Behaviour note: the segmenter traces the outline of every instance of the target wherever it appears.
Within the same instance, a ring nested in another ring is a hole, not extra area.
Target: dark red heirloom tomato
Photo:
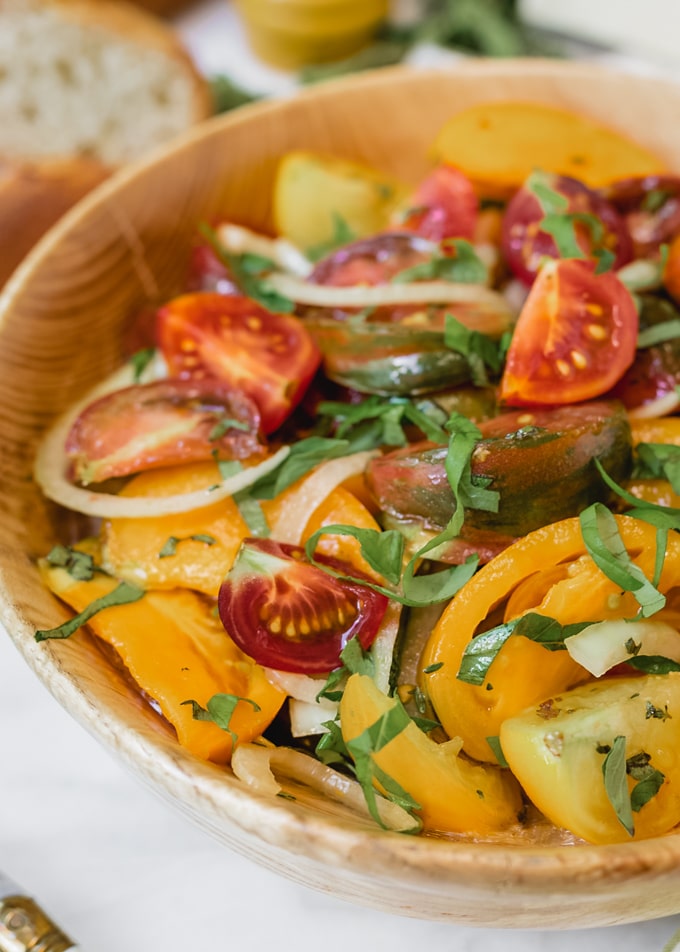
[[[547,262],[540,271],[519,316],[508,351],[500,389],[501,403],[512,406],[559,405],[587,400],[606,393],[614,386],[634,360],[638,333],[638,314],[630,293],[613,272],[595,274],[595,263],[580,259],[563,259]]]
[[[469,240],[473,238],[478,212],[478,199],[471,182],[461,171],[449,164],[442,164],[433,170],[416,188],[409,201],[409,208],[393,222],[394,225],[415,232],[425,238],[436,241],[457,237]]]
[[[502,232],[502,248],[509,265],[515,275],[527,284],[532,283],[544,257],[559,258],[559,252],[553,236],[541,230],[541,222],[545,216],[537,197],[526,184],[512,198],[504,214]],[[567,214],[592,214],[602,223],[603,235],[601,242],[595,243],[590,230],[586,225],[576,225],[578,244],[586,255],[594,250],[605,249],[615,254],[614,268],[619,268],[632,258],[632,245],[624,221],[613,206],[598,194],[576,179],[563,176],[545,174],[542,179],[548,187],[568,200]]]
[[[618,180],[599,190],[600,195],[613,205],[623,215],[632,240],[635,257],[653,257],[659,253],[660,246],[673,240],[674,236],[680,234],[680,176],[668,175],[651,175],[642,177],[635,177]]]
[[[266,539],[248,538],[242,543],[233,566],[221,586],[218,602],[220,618],[228,635],[248,655],[260,664],[279,670],[309,674],[324,674],[340,665],[340,653],[351,638],[356,636],[364,649],[372,645],[389,601],[385,596],[361,584],[339,580],[307,561],[303,548]],[[362,575],[352,566],[330,557],[318,558],[336,571],[358,577]]]
[[[227,296],[205,292],[179,296],[158,310],[156,326],[157,342],[172,374],[187,379],[216,378],[228,386],[242,391],[254,401],[260,410],[262,431],[266,434],[272,433],[284,422],[301,399],[320,363],[321,357],[313,338],[298,318],[268,311],[252,300],[240,295]]]
[[[84,485],[153,468],[191,461],[209,460],[216,449],[222,459],[244,459],[263,452],[263,448],[258,439],[259,414],[256,406],[246,395],[226,388],[215,379],[195,380],[168,379],[118,390],[100,398],[85,408],[68,433],[65,450],[70,461],[72,477]]]

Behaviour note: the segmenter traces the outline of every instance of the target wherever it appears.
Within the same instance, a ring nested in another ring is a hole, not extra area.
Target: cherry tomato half
[[[306,561],[303,548],[266,539],[248,538],[242,544],[232,568],[221,586],[218,602],[220,617],[227,633],[244,652],[260,664],[279,670],[310,674],[325,674],[340,665],[340,653],[349,640],[356,635],[363,648],[368,648],[374,639],[386,610],[388,598],[361,584],[341,581]],[[354,577],[362,575],[357,569],[334,558],[318,556],[318,560],[336,570]]]
[[[65,448],[70,461],[72,477],[85,485],[158,467],[199,460],[209,460],[216,449],[222,459],[244,459],[262,452],[263,448],[258,439],[259,413],[253,401],[240,392],[229,389],[215,379],[195,380],[168,379],[115,391],[91,403],[78,417],[68,435]]]
[[[425,238],[436,241],[457,237],[471,240],[474,234],[478,211],[478,200],[471,182],[461,171],[449,164],[442,164],[433,170],[419,185],[409,199],[409,207],[393,221],[393,225],[415,232]]]
[[[581,259],[563,259],[548,262],[541,269],[519,316],[508,352],[500,392],[501,402],[509,406],[558,405],[587,400],[604,394],[614,386],[634,360],[638,333],[638,314],[630,293],[613,272],[596,274],[594,263]]]
[[[187,379],[215,378],[247,394],[259,408],[263,433],[269,434],[281,425],[300,401],[320,363],[321,357],[313,338],[299,320],[293,316],[269,312],[251,299],[240,295],[226,296],[216,293],[205,292],[184,295],[173,299],[157,312],[156,333],[159,346],[172,374]]]
[[[505,256],[512,271],[518,278],[528,284],[532,284],[544,257],[559,258],[559,252],[554,239],[550,234],[541,230],[541,223],[545,216],[536,194],[525,184],[514,196],[507,207],[503,221],[502,245]],[[609,250],[615,254],[614,268],[619,268],[632,258],[631,241],[626,229],[625,223],[614,207],[597,193],[575,179],[564,176],[546,174],[543,179],[547,186],[568,200],[567,214],[594,215],[603,225],[603,239],[595,245],[589,229],[584,225],[576,224],[577,240],[584,253],[588,254],[597,248]]]
[[[635,257],[653,257],[657,255],[662,244],[669,242],[680,233],[680,177],[671,175],[652,175],[618,180],[599,190],[600,195],[612,204],[624,217],[632,240]]]

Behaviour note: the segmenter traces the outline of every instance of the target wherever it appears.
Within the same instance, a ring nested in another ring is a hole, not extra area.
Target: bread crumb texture
[[[175,136],[212,112],[208,87],[170,28],[150,15],[124,3],[79,0],[0,0],[0,154],[25,158],[72,155],[90,156],[110,165],[124,164]]]

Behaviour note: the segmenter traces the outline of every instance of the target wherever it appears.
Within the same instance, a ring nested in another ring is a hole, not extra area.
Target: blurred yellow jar
[[[389,0],[236,0],[236,5],[242,15],[253,51],[269,64],[286,69],[295,69],[308,64],[332,61],[351,55],[369,42],[388,13]]]

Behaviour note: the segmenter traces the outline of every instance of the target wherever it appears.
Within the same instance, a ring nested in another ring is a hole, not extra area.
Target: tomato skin
[[[637,351],[633,363],[612,390],[611,396],[622,401],[629,412],[643,416],[658,416],[674,412],[680,403],[676,388],[680,385],[680,336]],[[670,302],[652,295],[640,295],[640,327],[645,328],[678,318],[678,311]]]
[[[409,206],[401,216],[396,216],[394,223],[425,238],[438,242],[448,238],[456,237],[471,240],[474,234],[478,211],[478,200],[471,182],[461,171],[451,164],[444,163],[433,170],[416,188],[409,201]]]
[[[321,357],[315,342],[300,320],[289,315],[271,313],[247,297],[240,295],[227,296],[212,292],[197,292],[175,298],[157,312],[156,333],[158,344],[172,374],[185,379],[212,377],[247,394],[260,409],[262,431],[269,435],[284,422],[302,398],[321,361]]]
[[[216,450],[222,459],[245,459],[262,453],[263,447],[258,438],[259,414],[254,402],[238,391],[230,390],[218,381],[209,378],[202,380],[168,379],[115,391],[93,402],[79,415],[68,435],[65,448],[70,461],[71,476],[84,485],[159,467],[200,460],[210,460]],[[232,427],[215,439],[210,438],[218,422],[224,419],[234,419],[244,428]]]
[[[612,204],[624,217],[632,242],[635,257],[656,257],[661,245],[671,241],[680,231],[680,176],[668,175],[650,175],[619,180],[600,190],[599,194]],[[652,201],[656,195],[659,201]]]
[[[303,548],[266,539],[247,538],[243,542],[231,570],[221,586],[218,601],[219,614],[226,632],[245,653],[262,665],[284,671],[311,674],[325,674],[340,665],[340,653],[351,638],[356,636],[364,649],[370,647],[387,608],[387,597],[361,584],[339,580],[307,561]],[[352,566],[334,558],[318,555],[318,561],[341,573],[362,578],[362,573]]]
[[[638,316],[634,301],[626,288],[612,271],[596,275],[594,263],[581,259],[563,259],[549,262],[541,269],[519,316],[508,352],[500,389],[500,402],[508,406],[559,405],[587,400],[608,393],[634,361],[638,330]]]
[[[539,228],[544,215],[537,196],[525,185],[514,195],[507,208],[503,219],[502,238],[503,251],[512,272],[527,285],[533,282],[545,257],[559,258],[559,252],[553,237]],[[619,268],[632,258],[632,246],[624,221],[614,207],[597,193],[575,179],[557,175],[546,175],[546,184],[569,200],[568,214],[583,213],[597,216],[604,228],[603,246],[615,254],[614,269]],[[588,230],[577,225],[578,242],[584,253],[589,254],[592,249],[592,239]]]
[[[596,401],[574,406],[508,412],[480,424],[481,436],[470,458],[471,475],[500,494],[498,512],[467,509],[461,540],[472,547],[477,541],[489,551],[544,525],[575,515],[595,501],[607,502],[610,495],[593,462],[596,457],[615,481],[628,477],[631,466],[631,431],[623,406],[613,401]],[[444,529],[457,507],[445,470],[447,446],[423,442],[374,457],[367,466],[366,482],[381,510],[398,519],[417,519],[431,529]],[[451,546],[446,561],[455,559],[455,548]],[[486,533],[502,534],[505,539],[485,537]]]

